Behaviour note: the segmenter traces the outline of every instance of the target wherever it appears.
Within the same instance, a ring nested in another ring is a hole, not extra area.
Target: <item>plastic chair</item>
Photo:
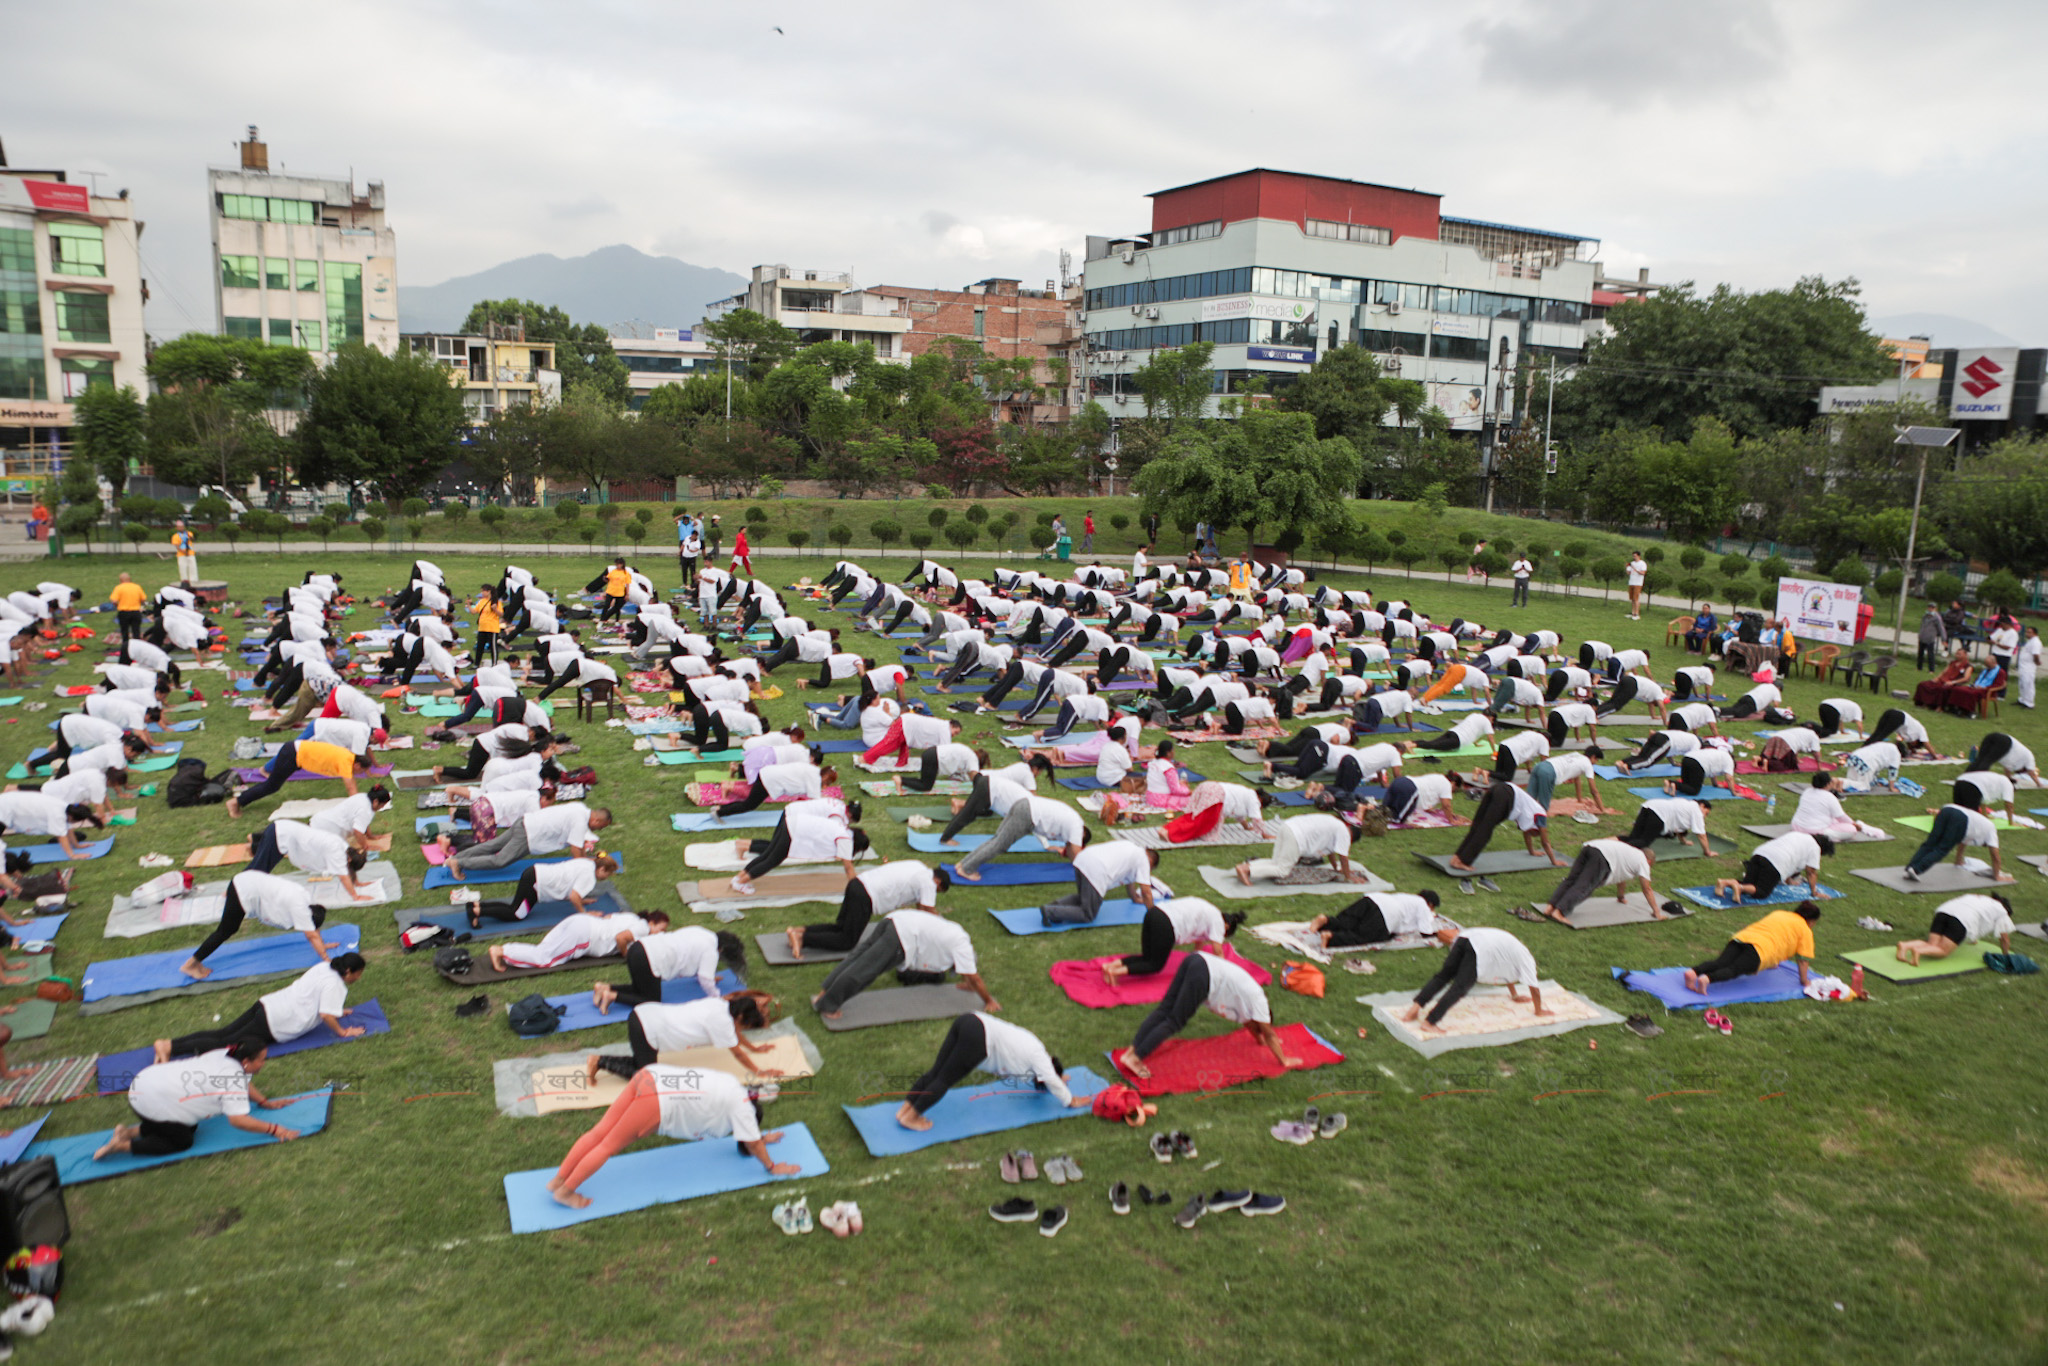
[[[1666,642],[1667,646],[1681,642],[1687,633],[1691,631],[1696,621],[1696,617],[1688,615],[1675,618],[1667,623]]]
[[[1841,675],[1847,685],[1853,688],[1862,672],[1869,655],[1868,650],[1858,649],[1852,652],[1846,661],[1837,662],[1832,668],[1832,674]]]
[[[2011,675],[2007,673],[2002,675],[1998,684],[1984,693],[1978,700],[1977,717],[1982,720],[1988,711],[1993,716],[1999,715],[1999,702],[2006,690]]]
[[[1829,644],[1816,647],[1812,654],[1804,661],[1813,668],[1816,681],[1824,681],[1840,655],[1840,649],[1838,645]]]
[[[1896,662],[1896,656],[1887,654],[1878,656],[1871,661],[1867,674],[1873,694],[1879,693],[1885,683],[1889,670]]]
[[[575,714],[579,720],[584,719],[595,721],[598,705],[604,705],[607,719],[616,715],[616,699],[617,685],[607,680],[601,680],[579,687],[576,695]]]

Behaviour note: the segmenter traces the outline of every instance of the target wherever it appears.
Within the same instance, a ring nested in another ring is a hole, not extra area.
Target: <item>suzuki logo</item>
[[[2004,368],[1986,356],[1980,356],[1963,370],[1968,377],[1961,386],[1974,398],[1981,398],[1986,394],[2000,387],[2003,381],[1999,378]]]

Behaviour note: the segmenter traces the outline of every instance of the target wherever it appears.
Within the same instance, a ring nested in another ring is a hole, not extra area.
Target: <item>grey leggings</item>
[[[976,872],[987,860],[1005,852],[1014,844],[1032,832],[1032,816],[1030,800],[1020,798],[1003,818],[991,837],[958,860],[956,866],[967,873]]]
[[[815,1009],[822,1014],[837,1013],[848,1000],[865,990],[890,969],[902,966],[906,957],[894,922],[884,920],[879,929],[856,945],[850,954],[837,965],[824,981]]]
[[[1132,1046],[1140,1059],[1148,1057],[1186,1026],[1209,997],[1210,979],[1204,954],[1190,953],[1184,957],[1162,1002],[1142,1023]]]
[[[1611,870],[1604,853],[1589,846],[1583,846],[1562,881],[1554,892],[1549,904],[1560,914],[1567,916],[1609,880]]]
[[[495,869],[505,867],[531,855],[523,821],[515,821],[501,830],[497,835],[460,853],[459,862],[463,869]]]
[[[1042,923],[1048,925],[1090,923],[1098,918],[1103,901],[1103,894],[1086,877],[1077,875],[1075,890],[1064,897],[1041,907]]]

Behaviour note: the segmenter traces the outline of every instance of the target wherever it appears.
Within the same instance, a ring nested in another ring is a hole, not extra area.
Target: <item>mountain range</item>
[[[690,327],[702,319],[707,302],[742,291],[748,279],[729,271],[693,265],[673,257],[651,256],[621,243],[568,259],[549,254],[527,256],[433,285],[401,287],[399,294],[400,326],[405,332],[451,332],[460,328],[472,305],[483,299],[518,298],[560,307],[577,323],[593,322],[606,327],[636,319],[663,328]]]
[[[2021,345],[2010,337],[1973,320],[1946,314],[1916,312],[1871,319],[1865,324],[1870,330],[1884,337],[1901,339],[1916,336],[1929,336],[1934,346],[1940,348],[1997,347]]]

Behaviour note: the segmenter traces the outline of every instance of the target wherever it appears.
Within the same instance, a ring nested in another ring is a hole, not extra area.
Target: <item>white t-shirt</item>
[[[1179,897],[1161,901],[1158,908],[1172,923],[1175,943],[1180,944],[1199,942],[1224,943],[1226,928],[1222,913],[1212,902],[1200,897]]]
[[[1303,860],[1337,854],[1348,854],[1351,847],[1352,829],[1335,815],[1318,813],[1288,819],[1284,826],[1294,835],[1298,849]]]
[[[2029,771],[2037,767],[2034,755],[2028,747],[2014,739],[2009,750],[1997,763],[2009,773],[2016,773]]]
[[[272,823],[281,852],[292,864],[305,873],[334,877],[341,877],[347,873],[348,848],[342,837],[293,820],[277,820]]]
[[[97,805],[106,799],[106,778],[104,769],[77,769],[45,782],[40,790],[44,797],[66,806],[74,804]]]
[[[1698,765],[1704,775],[1709,778],[1731,776],[1734,772],[1735,759],[1730,751],[1710,746],[1704,746],[1689,757]]]
[[[1758,712],[1775,706],[1782,698],[1781,690],[1775,685],[1766,683],[1757,685],[1744,694],[1744,699],[1752,702]]]
[[[313,829],[344,838],[352,831],[367,831],[375,814],[368,794],[361,792],[343,799],[313,815],[308,822]]]
[[[1690,703],[1671,710],[1669,714],[1674,721],[1682,722],[1687,731],[1699,731],[1713,727],[1718,719],[1718,715],[1710,704],[1702,703]]]
[[[934,870],[915,858],[888,862],[860,873],[857,879],[867,891],[875,914],[885,914],[903,908],[933,907],[936,903],[937,890]]]
[[[1474,713],[1451,726],[1451,732],[1457,736],[1460,748],[1472,745],[1482,738],[1493,734],[1494,728],[1489,718],[1479,713]]]
[[[729,1136],[740,1143],[757,1142],[761,1136],[757,1117],[743,1082],[729,1073],[703,1068],[673,1067],[655,1063],[649,1069],[660,1103],[659,1132],[666,1137],[683,1141]]]
[[[1240,784],[1219,784],[1222,810],[1221,820],[1244,822],[1259,820],[1261,816],[1258,793],[1251,788]]]
[[[1752,855],[1761,857],[1779,872],[1781,881],[1788,882],[1808,869],[1819,869],[1822,852],[1814,835],[1796,830],[1757,846]]]
[[[770,798],[818,798],[822,792],[822,770],[806,762],[771,765],[760,770],[757,776]]]
[[[341,717],[323,718],[313,721],[313,740],[340,746],[357,755],[366,754],[372,737],[371,727],[360,722]]]
[[[1508,735],[1499,742],[1499,748],[1511,754],[1519,766],[1550,754],[1550,744],[1546,734],[1539,731],[1522,730]]]
[[[241,1063],[230,1057],[226,1047],[192,1058],[151,1065],[135,1075],[129,1089],[129,1104],[137,1115],[158,1122],[194,1125],[215,1115],[248,1115],[250,1107],[248,1092],[249,1078]]]
[[[1055,1068],[1049,1052],[1041,1041],[1029,1031],[982,1012],[975,1012],[983,1028],[986,1050],[981,1070],[1001,1078],[1014,1079],[1021,1083],[1040,1082],[1047,1092],[1064,1104],[1071,1101],[1072,1093]]]
[[[1937,913],[1945,913],[1960,921],[1967,933],[1967,942],[2013,934],[2014,924],[2005,906],[1990,896],[1971,894],[1950,899],[1937,907]]]
[[[1589,704],[1578,702],[1564,702],[1553,708],[1552,715],[1561,719],[1567,727],[1573,729],[1596,725],[1598,720],[1596,709]]]
[[[522,818],[530,855],[540,856],[568,848],[581,848],[595,839],[589,825],[591,812],[583,802],[568,802],[537,810]]]
[[[309,933],[315,930],[308,890],[302,885],[269,873],[248,870],[235,875],[230,884],[247,916],[275,928]]]
[[[727,1001],[713,994],[704,999],[678,1004],[650,1002],[636,1006],[633,1012],[649,1045],[659,1052],[674,1051],[703,1046],[734,1048],[738,1041],[738,1031]]]
[[[1436,911],[1420,895],[1397,893],[1372,893],[1372,899],[1379,909],[1386,927],[1390,935],[1427,935],[1435,930],[1437,918]]]
[[[1114,743],[1106,743],[1098,753],[1095,774],[1097,781],[1106,787],[1116,786],[1128,775],[1133,766],[1133,761],[1126,748]]]
[[[1092,844],[1074,858],[1073,865],[1077,878],[1085,879],[1099,894],[1127,884],[1147,882],[1150,878],[1151,868],[1147,850],[1125,840],[1115,839]]]
[[[892,912],[886,917],[895,927],[905,955],[903,969],[917,972],[940,972],[952,970],[965,975],[978,972],[974,949],[967,930],[941,916],[920,910],[905,909]]]
[[[908,747],[914,749],[924,749],[935,748],[952,740],[952,729],[950,721],[917,713],[905,712],[901,717],[903,737]]]
[[[1477,927],[1466,929],[1460,936],[1471,945],[1475,955],[1476,981],[1486,984],[1532,986],[1538,982],[1537,966],[1530,951],[1509,931],[1494,928]]]
[[[1647,562],[1639,558],[1630,561],[1626,568],[1628,587],[1639,587],[1644,583],[1648,568]]]
[[[681,928],[635,938],[645,951],[649,968],[657,978],[664,980],[694,977],[707,996],[716,996],[719,962],[716,935],[709,929],[697,926],[686,926]]]
[[[1966,846],[1992,848],[1999,848],[1999,838],[1994,822],[1980,812],[1950,804],[1943,810],[1952,809],[1963,812],[1967,821],[1967,828],[1961,844]]]
[[[1609,871],[1604,885],[1616,885],[1651,876],[1651,863],[1644,852],[1615,838],[1604,838],[1588,841],[1585,847],[1597,850],[1604,856]]]
[[[315,963],[288,986],[262,996],[260,1000],[272,1038],[280,1043],[302,1036],[319,1024],[323,1015],[339,1018],[346,1009],[347,986],[340,975],[328,962]]]
[[[1554,784],[1562,784],[1576,779],[1594,776],[1594,764],[1590,756],[1579,752],[1567,752],[1550,756],[1547,761],[1550,765]]]
[[[1055,800],[1034,797],[1030,799],[1031,820],[1034,832],[1040,842],[1050,849],[1080,844],[1085,834],[1085,823],[1079,811]]]
[[[594,860],[583,858],[539,862],[534,865],[536,899],[541,902],[567,900],[572,893],[587,897],[595,890],[597,880]]]
[[[1665,836],[1683,838],[1687,834],[1705,834],[1705,813],[1700,804],[1691,798],[1652,798],[1644,802],[1643,809],[1654,813],[1662,823]]]
[[[1270,1005],[1263,990],[1245,969],[1226,959],[1210,955],[1203,958],[1209,978],[1209,991],[1205,1004],[1213,1013],[1235,1025],[1253,1022],[1271,1023]]]
[[[1020,784],[1011,777],[1002,776],[1009,770],[1000,770],[996,773],[988,775],[988,794],[992,812],[999,816],[1006,816],[1017,802],[1031,795],[1029,788]]]
[[[1993,771],[1985,770],[1960,775],[1957,782],[1966,782],[1975,788],[1984,802],[1988,804],[2009,804],[2015,800],[2016,790],[2011,778],[2005,774]],[[45,784],[44,792],[50,792],[54,784]]]
[[[1821,752],[1822,743],[1817,733],[1806,727],[1791,727],[1777,732],[1774,738],[1781,740],[1794,754],[1817,754]]]
[[[1794,830],[1812,833],[1823,833],[1849,818],[1839,798],[1832,790],[1825,788],[1809,788],[1801,794],[1791,824]]]
[[[789,860],[793,862],[825,862],[853,858],[853,838],[850,830],[843,820],[815,813],[789,811],[784,818],[789,840]]]

